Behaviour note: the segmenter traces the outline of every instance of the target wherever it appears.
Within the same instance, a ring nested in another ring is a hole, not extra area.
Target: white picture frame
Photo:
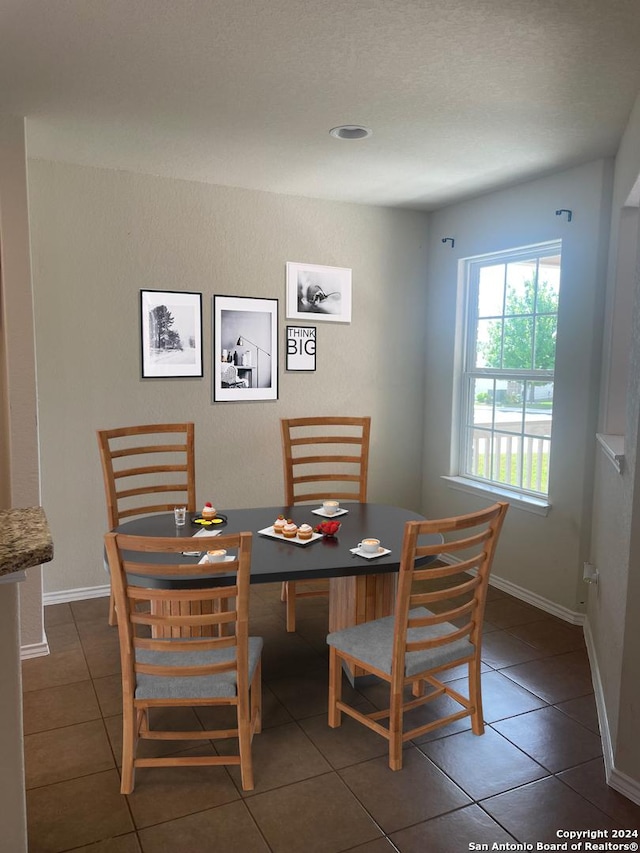
[[[286,262],[286,319],[342,323],[350,323],[352,314],[352,270],[348,268],[335,267],[295,262]]]
[[[278,396],[278,300],[258,298],[213,295],[213,402],[234,402],[264,400],[276,400]]]

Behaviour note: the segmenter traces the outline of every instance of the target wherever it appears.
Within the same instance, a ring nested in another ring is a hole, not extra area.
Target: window
[[[464,361],[462,383],[460,474],[466,478],[496,485],[521,494],[539,497],[548,495],[550,450],[552,426],[557,320],[561,264],[561,243],[557,242],[466,260],[467,293]]]

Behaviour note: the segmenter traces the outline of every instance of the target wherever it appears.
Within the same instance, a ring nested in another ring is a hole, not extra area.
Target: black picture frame
[[[203,378],[202,303],[202,294],[194,292],[149,290],[141,289],[140,297],[141,378]]]

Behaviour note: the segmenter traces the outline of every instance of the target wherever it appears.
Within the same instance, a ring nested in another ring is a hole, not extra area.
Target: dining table
[[[314,527],[326,519],[320,506],[307,505],[254,507],[218,511],[219,523],[204,529],[220,534],[248,531],[253,533],[250,584],[329,579],[329,632],[392,614],[394,605],[397,574],[400,563],[404,529],[407,522],[425,520],[422,515],[402,507],[373,503],[344,502],[340,504],[341,513],[330,517],[341,524],[335,536],[319,536],[305,542],[287,539],[273,532],[273,523],[280,515],[300,525],[306,523]],[[173,513],[158,513],[123,522],[114,532],[151,537],[170,537],[194,535],[203,527],[195,520],[201,518],[200,513],[187,513],[185,526],[176,526]],[[151,579],[139,579],[144,585],[180,589],[203,586],[203,577],[182,573]],[[380,539],[381,551],[371,559],[351,552],[365,537]],[[153,556],[158,562],[188,564],[202,558],[194,539],[194,555],[159,554]],[[218,585],[234,582],[234,576],[216,573],[210,582]],[[441,541],[434,534],[432,541]]]

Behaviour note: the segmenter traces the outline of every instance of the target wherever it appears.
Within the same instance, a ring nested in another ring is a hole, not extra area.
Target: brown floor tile
[[[204,811],[185,817],[140,830],[139,835],[144,853],[181,853],[181,851],[204,851],[217,850],[226,853],[269,853],[269,849],[243,802],[238,801]]]
[[[253,737],[252,749],[255,788],[253,792],[242,792],[239,767],[230,767],[229,771],[242,795],[247,797],[282,786],[287,785],[325,773],[332,769],[319,751],[296,723],[292,723],[265,730]],[[238,754],[237,740],[216,742],[216,750],[221,754]]]
[[[85,637],[81,638],[83,652],[92,678],[98,678],[121,673],[120,649],[117,632],[105,639],[100,637]]]
[[[70,602],[70,605],[74,620],[78,623],[88,621],[101,620],[108,623],[109,605],[109,596],[103,596],[101,597],[93,598]],[[105,579],[108,577],[105,572]]]
[[[491,580],[487,590],[487,601],[493,601],[500,598],[506,598],[510,597],[507,593],[495,586],[491,585]]]
[[[558,710],[566,714],[571,718],[576,720],[593,732],[599,735],[600,733],[595,697],[592,693],[572,700],[565,701],[555,705]]]
[[[475,800],[481,799],[540,778],[547,775],[547,771],[497,733],[490,728],[486,728],[483,736],[477,736],[470,732],[464,732],[442,739],[420,745],[420,749],[430,758],[455,782]]]
[[[23,718],[25,735],[71,725],[101,718],[101,711],[96,699],[93,683],[89,680],[25,693],[23,699]]]
[[[555,704],[593,693],[591,674],[588,659],[585,652],[575,651],[514,666],[501,670],[504,675],[550,704]]]
[[[482,675],[482,695],[484,720],[489,723],[542,707],[546,704],[541,698],[522,688],[496,670]],[[467,679],[454,682],[450,685],[465,695],[467,690]]]
[[[611,829],[616,826],[611,819],[554,777],[548,777],[483,801],[480,805],[518,841],[524,843],[558,843],[557,830],[562,829],[580,830],[585,829]]]
[[[510,596],[487,601],[485,609],[485,616],[488,621],[502,629],[518,625],[539,621],[546,616],[541,610],[518,600]]]
[[[392,834],[391,839],[401,853],[452,853],[452,849],[467,850],[471,841],[478,844],[513,843],[513,837],[506,832],[476,804],[465,807]]]
[[[556,777],[617,822],[619,827],[630,829],[640,828],[640,807],[606,784],[603,758],[598,758],[580,766],[561,773]]]
[[[600,737],[552,707],[540,709],[492,724],[495,729],[548,770],[553,773],[581,764],[602,754]]]
[[[74,849],[73,853],[141,853],[141,849],[137,837],[134,833],[129,833],[121,836]]]
[[[543,621],[529,623],[524,625],[513,626],[508,629],[509,633],[539,650],[545,654],[558,654],[585,648],[584,634],[582,626],[573,626],[554,618],[550,618]]]
[[[169,730],[197,730],[203,727],[193,709],[186,707],[184,708],[170,708],[154,709],[151,718],[152,727],[160,728],[165,727]],[[211,743],[207,740],[184,741],[176,740],[157,740],[141,739],[138,744],[137,753],[138,757],[153,757],[180,752],[187,747],[197,749],[207,749]],[[122,713],[103,720],[115,759],[117,767],[121,767],[122,757]]]
[[[122,713],[122,679],[120,673],[100,678],[94,678],[93,683],[102,715],[104,717],[114,716]]]
[[[497,630],[483,637],[481,656],[483,661],[493,668],[497,669],[536,659],[544,655],[541,651],[515,637],[503,630]]]
[[[81,647],[80,640],[76,625],[71,622],[51,626],[53,627],[47,627],[45,632],[50,652],[56,652]]]
[[[138,829],[182,817],[239,799],[239,794],[224,766],[178,766],[174,767],[136,768],[134,792],[127,797],[135,824]],[[181,751],[176,755],[181,756],[215,754],[213,749],[210,745],[205,748]]]
[[[328,726],[327,713],[300,721],[300,725],[322,754],[333,767],[339,769],[376,757],[388,754],[388,742],[382,737],[363,725],[343,714],[341,727],[333,729]]]
[[[309,671],[293,676],[270,680],[269,686],[279,700],[287,709],[294,719],[302,719],[323,713],[326,715],[328,708],[328,670],[326,666],[321,666]],[[343,699],[348,703],[356,703],[363,700],[361,694],[352,687],[346,678],[343,678]]]
[[[23,692],[28,692],[32,690],[39,690],[80,681],[86,681],[90,676],[83,652],[79,647],[58,652],[54,652],[47,656],[25,660],[22,664],[22,678]]]
[[[59,604],[44,606],[44,623],[46,631],[52,626],[68,623],[73,623],[74,620],[70,605],[67,603]]]
[[[379,838],[351,848],[345,853],[396,853],[396,847],[386,838]]]
[[[334,772],[248,798],[245,802],[260,829],[274,853],[300,853],[306,851],[317,853],[337,853],[379,838],[382,833],[341,779]]]
[[[27,810],[29,845],[29,853],[57,853],[130,832],[134,829],[125,798],[119,792],[120,781],[117,770],[108,771],[27,791]]]
[[[292,716],[277,698],[267,685],[262,684],[262,728],[267,729],[293,722]],[[236,726],[236,712],[234,707],[209,707],[203,706],[194,708],[196,714],[200,720],[203,728],[231,728]]]
[[[98,719],[58,729],[26,735],[24,745],[26,785],[27,789],[97,773],[116,766],[102,719]]]
[[[467,679],[468,671],[468,667],[465,663],[442,672],[438,676],[441,681],[445,683],[463,678]],[[488,666],[486,663],[481,661],[481,673],[490,672],[492,671],[492,667]]]
[[[432,700],[421,707],[405,715],[405,730],[411,727],[428,724],[436,719],[461,710],[461,706],[448,696],[441,696]],[[449,736],[456,733],[470,729],[471,725],[471,718],[467,716],[444,726],[439,727],[425,734],[412,739],[414,743],[419,744]]]
[[[390,771],[387,756],[375,759],[343,769],[340,774],[346,783],[373,818],[387,834],[470,803],[469,797],[449,779],[417,748],[411,746],[403,752],[403,767],[401,771]]]

